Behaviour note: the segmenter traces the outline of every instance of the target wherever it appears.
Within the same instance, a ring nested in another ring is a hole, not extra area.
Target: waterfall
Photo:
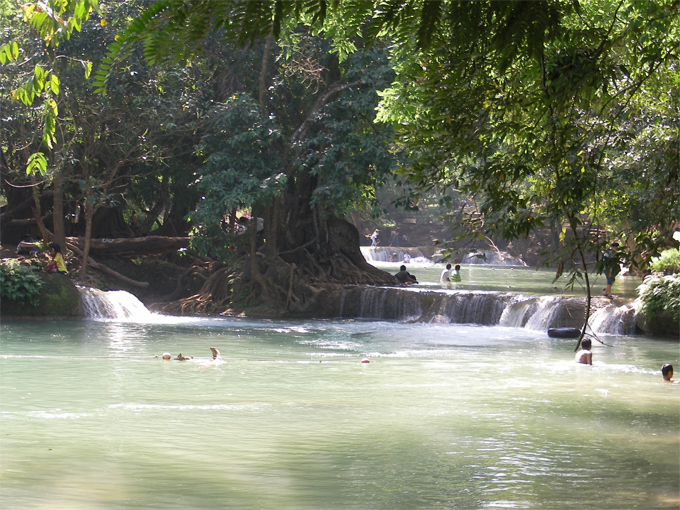
[[[458,324],[472,324],[521,328],[546,332],[550,327],[582,327],[586,301],[582,297],[564,296],[534,296],[483,291],[443,290],[434,290],[411,287],[365,287],[357,286],[347,288],[339,298],[337,309],[329,306],[328,310],[332,316],[368,319],[431,322]],[[628,306],[608,305],[594,311],[589,323],[596,333],[629,335],[635,333],[635,310]]]
[[[411,261],[415,263],[429,263],[433,262],[423,255],[420,249],[416,248],[396,247],[379,247],[374,250],[373,248],[364,246],[360,248],[362,254],[367,262],[397,262],[402,263],[404,259],[404,255],[407,254],[411,257]]]
[[[504,310],[499,322],[501,326],[518,327],[523,327],[528,329],[545,331],[555,324],[562,322],[560,316],[563,312],[563,310],[566,300],[560,296],[544,296],[531,298],[524,296],[517,296],[510,305]]]
[[[451,295],[444,295],[440,308],[440,312],[437,316],[437,320],[445,322],[462,324],[467,323],[486,325],[494,325],[498,324],[508,301],[510,296],[490,293],[474,292],[461,292]]]
[[[479,250],[481,251],[472,252],[463,257],[462,263],[467,265],[482,264],[509,266],[526,266],[527,264],[520,258],[515,257],[504,251],[499,252],[486,250]]]
[[[96,320],[109,319],[138,320],[148,318],[152,316],[151,312],[133,295],[125,291],[120,290],[116,291],[103,291],[92,288],[78,286],[85,312],[87,318]]]
[[[635,333],[636,314],[635,309],[626,305],[618,306],[612,304],[611,305],[601,308],[591,315],[589,322],[590,326],[595,333],[623,335],[629,335]]]

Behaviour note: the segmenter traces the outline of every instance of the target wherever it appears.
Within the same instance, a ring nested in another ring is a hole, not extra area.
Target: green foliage
[[[33,306],[37,305],[40,290],[44,282],[36,273],[34,267],[29,265],[21,264],[16,259],[5,259],[0,264],[0,298],[19,303],[25,303]]]
[[[593,243],[591,225],[606,223],[613,233],[627,239],[636,234],[639,245],[632,248],[631,264],[657,252],[680,213],[678,164],[678,112],[677,59],[680,43],[680,4],[671,0],[653,3],[632,1],[612,2],[448,2],[439,15],[445,20],[451,11],[461,15],[449,25],[442,23],[432,36],[432,43],[422,52],[401,33],[395,34],[401,44],[395,84],[384,93],[379,119],[393,122],[410,157],[403,171],[421,191],[453,188],[475,198],[477,207],[463,220],[469,232],[509,239],[527,236],[533,229],[549,226],[562,231],[563,256],[568,259],[576,252],[600,250],[597,240]]]
[[[661,272],[668,274],[676,273],[676,274],[680,273],[680,249],[670,249],[662,251],[659,257],[652,259],[651,267],[654,271]]]
[[[10,94],[13,100],[18,100],[29,108],[38,102],[42,119],[42,142],[51,150],[57,142],[57,123],[59,115],[58,105],[61,88],[57,70],[57,58],[56,49],[60,44],[70,39],[74,32],[80,32],[83,25],[94,11],[100,12],[97,0],[50,0],[45,2],[27,2],[18,8],[23,16],[23,21],[30,30],[39,37],[45,46],[46,62],[35,64],[32,72],[25,81],[12,90]],[[25,50],[15,39],[0,46],[0,64],[21,67],[26,64],[18,60]],[[45,175],[46,161],[42,153],[36,152],[28,161],[27,172],[32,173],[38,170]],[[90,75],[91,63],[85,61],[86,75]],[[33,62],[34,58],[27,58],[26,62]],[[27,37],[26,44],[32,44]]]
[[[278,170],[280,163],[280,130],[273,119],[260,114],[257,103],[246,94],[240,94],[223,104],[216,104],[204,117],[211,125],[199,146],[198,154],[204,158],[204,164],[196,173],[195,187],[201,194],[201,199],[190,217],[193,223],[200,226],[200,237],[208,236],[211,240],[206,246],[206,240],[194,239],[193,247],[204,253],[213,252],[217,248],[223,258],[234,251],[235,244],[230,235],[222,235],[228,228],[228,215],[232,210],[252,208],[256,204],[271,203],[280,193],[286,181],[285,175]],[[215,245],[215,237],[220,240]]]
[[[644,282],[638,289],[639,311],[649,321],[653,321],[660,318],[670,318],[675,321],[680,321],[680,278],[676,275],[669,275],[665,276],[655,276],[646,278]]]

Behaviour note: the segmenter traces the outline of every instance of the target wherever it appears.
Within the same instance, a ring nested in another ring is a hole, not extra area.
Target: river
[[[527,509],[641,509],[680,508],[680,386],[661,382],[660,366],[668,362],[679,365],[679,342],[628,335],[603,334],[593,348],[593,367],[574,364],[574,339],[555,339],[536,329],[495,325],[353,319],[305,320],[258,320],[243,318],[179,318],[140,313],[117,319],[51,322],[1,322],[0,331],[0,502],[3,510],[62,509],[446,509],[514,508]],[[165,361],[156,357],[165,352],[195,356],[191,361]],[[222,361],[210,359],[210,345],[221,350]],[[499,269],[494,278],[506,286],[511,279]]]

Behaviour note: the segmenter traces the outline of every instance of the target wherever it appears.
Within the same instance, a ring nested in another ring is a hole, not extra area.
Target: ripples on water
[[[678,508],[680,387],[662,383],[658,372],[662,362],[678,362],[678,343],[622,336],[606,337],[612,348],[595,344],[593,367],[573,364],[573,340],[551,339],[539,332],[518,328],[356,321],[287,321],[235,319],[155,319],[145,323],[86,322],[4,323],[0,343],[0,395],[1,413],[0,500],[4,509],[62,508],[75,509],[183,508],[388,509],[445,508]],[[153,357],[166,351],[196,356],[192,362],[168,362]],[[220,348],[224,362],[209,360],[210,345]]]

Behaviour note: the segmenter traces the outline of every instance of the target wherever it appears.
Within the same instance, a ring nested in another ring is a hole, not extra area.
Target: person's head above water
[[[592,343],[590,339],[586,338],[587,339],[583,339],[581,345],[583,350],[590,350],[592,346]]]
[[[452,266],[451,263],[447,263],[446,265],[446,269],[449,270],[450,270]]]
[[[664,380],[671,380],[671,379],[673,375],[673,368],[672,364],[664,364],[661,369],[662,375]]]
[[[167,352],[162,354],[162,359],[167,360],[171,360],[172,358],[171,354]]]
[[[405,265],[401,265],[400,267],[400,271],[406,271],[406,267]]]
[[[457,271],[459,271],[461,268],[460,264],[456,264],[454,269]]]

